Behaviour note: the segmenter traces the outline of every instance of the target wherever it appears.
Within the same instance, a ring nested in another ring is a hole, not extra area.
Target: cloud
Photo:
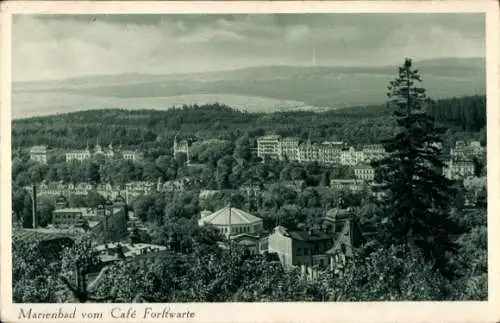
[[[424,58],[451,56],[484,56],[484,19],[479,15],[410,15],[300,14],[258,15],[76,15],[44,16],[24,15],[15,16],[13,28],[13,80],[59,79],[87,75],[127,73],[175,73],[237,68],[257,65],[280,64],[301,64],[311,62],[311,49],[313,40],[317,50],[318,64],[384,64],[398,62],[405,55]]]

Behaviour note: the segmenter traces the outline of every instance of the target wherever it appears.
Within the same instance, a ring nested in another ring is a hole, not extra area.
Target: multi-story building
[[[86,149],[82,150],[76,150],[70,151],[66,153],[66,160],[67,162],[75,160],[80,161],[91,159],[92,155],[92,154],[89,148],[87,147]]]
[[[365,158],[363,150],[354,148],[355,147],[349,147],[349,148],[342,151],[341,154],[341,165],[353,166],[358,164],[364,162]]]
[[[295,160],[299,160],[298,149],[299,151],[299,139],[295,137],[286,137],[281,139],[280,143],[281,153],[280,152],[281,158],[293,161]]]
[[[354,168],[355,177],[360,180],[367,181],[373,181],[375,176],[375,169],[369,165],[365,164],[359,164],[361,165],[356,165]]]
[[[472,141],[467,144],[465,141],[457,141],[454,148],[451,148],[450,151],[451,158],[457,161],[470,161],[474,157],[478,158],[483,157],[485,150],[478,141]]]
[[[138,259],[155,256],[162,253],[168,251],[166,246],[142,243],[118,243],[114,242],[96,246],[94,249],[94,251],[100,260],[104,264],[108,264],[115,261],[119,261],[123,259]]]
[[[445,162],[444,174],[448,179],[455,180],[465,179],[465,178],[475,176],[475,168],[474,163],[465,161],[455,161],[452,159],[446,163]]]
[[[46,164],[47,162],[47,146],[33,146],[30,150],[30,159],[34,161],[39,163]]]
[[[257,153],[258,157],[263,158],[268,157],[278,159],[282,158],[281,145],[280,141],[281,137],[277,135],[267,135],[269,136],[264,136],[257,139]]]
[[[363,145],[359,147],[347,147],[342,141],[325,141],[320,144],[311,142],[310,140],[300,143],[299,139],[294,137],[281,137],[277,135],[270,135],[258,138],[257,143],[258,145],[257,150],[258,156],[262,158],[267,157],[278,159],[286,159],[291,161],[308,162],[318,162],[326,164],[337,164],[353,166],[358,164],[380,159],[386,155],[385,148],[379,144]]]
[[[76,225],[78,220],[82,218],[89,221],[96,219],[96,213],[90,209],[86,208],[61,208],[53,211],[52,224],[58,227],[67,227]]]
[[[298,161],[303,162],[309,162],[320,161],[320,147],[316,143],[312,143],[309,139],[307,142],[299,145],[298,157],[299,157]]]
[[[385,157],[386,153],[386,151],[383,145],[381,144],[369,144],[367,145],[363,145],[362,144],[361,149],[363,152],[364,162],[369,162],[379,160]]]
[[[326,252],[333,246],[333,241],[331,236],[321,232],[297,231],[288,230],[281,226],[277,226],[268,238],[268,249],[269,253],[276,253],[278,256],[282,265],[286,268],[303,265],[308,266],[318,265],[323,266],[329,265],[330,259]]]
[[[135,162],[142,160],[144,157],[143,153],[140,152],[135,150],[123,150],[121,153],[123,159],[125,160],[129,160]]]
[[[130,183],[125,184],[125,188],[127,199],[128,202],[128,197],[136,196],[141,195],[148,195],[155,191],[157,187],[154,182],[142,181],[137,181],[133,182],[128,182]]]
[[[174,156],[181,153],[186,154],[187,162],[188,164],[190,160],[190,147],[189,142],[188,140],[184,140],[178,141],[177,136],[174,138],[174,142],[173,151]]]
[[[369,188],[369,185],[365,182],[361,180],[355,179],[332,179],[330,182],[330,187],[337,190],[341,191],[360,192],[364,190],[365,189]]]
[[[111,143],[105,150],[98,142],[92,151],[88,146],[82,150],[75,150],[66,152],[66,161],[68,162],[73,160],[82,161],[88,160],[98,156],[107,159],[119,158],[135,162],[139,161],[143,159],[143,153],[136,150],[122,150],[119,148],[114,148]]]
[[[47,182],[43,181],[39,186],[39,194],[54,196],[62,195],[67,197],[71,195],[86,195],[95,187],[89,183],[76,183],[78,184],[70,183],[66,184],[61,181],[57,182]],[[99,184],[96,188],[99,193],[105,196],[115,196],[118,189],[117,188],[113,188],[108,184]]]
[[[344,210],[335,212],[334,216],[325,217],[323,221],[323,229],[319,230],[299,231],[292,231],[280,226],[276,227],[268,238],[268,252],[277,254],[281,262],[284,267],[302,266],[309,267],[315,266],[324,267],[329,266],[333,267],[344,261],[346,257],[352,256],[352,250],[360,246],[363,240],[363,236],[360,227],[351,211],[347,210]]]
[[[344,146],[344,142],[322,142],[319,148],[319,162],[329,164],[340,164],[341,158],[341,153]]]

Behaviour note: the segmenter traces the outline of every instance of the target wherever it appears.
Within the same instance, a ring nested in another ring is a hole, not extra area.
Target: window
[[[304,248],[304,255],[306,255],[306,257],[309,253],[309,249],[308,248]]]
[[[297,248],[297,252],[296,250],[297,256],[301,256],[302,254],[302,249],[301,248]]]

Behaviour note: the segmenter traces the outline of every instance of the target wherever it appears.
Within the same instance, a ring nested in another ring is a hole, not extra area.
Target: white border
[[[209,304],[205,303],[173,304],[169,307],[176,311],[190,310],[196,313],[195,318],[188,321],[205,322],[310,322],[391,322],[395,321],[414,322],[430,321],[449,322],[482,322],[499,321],[500,315],[499,296],[500,284],[499,255],[500,236],[496,233],[500,227],[500,218],[495,212],[498,208],[500,199],[499,192],[500,172],[494,159],[500,155],[498,78],[499,62],[498,49],[499,11],[497,1],[395,1],[293,2],[214,2],[153,2],[63,1],[14,1],[1,3],[1,83],[0,134],[0,197],[1,267],[0,284],[1,288],[0,320],[6,322],[18,321],[18,311],[20,307],[41,311],[61,307],[70,309],[76,306],[78,311],[101,311],[105,314],[101,321],[133,321],[112,319],[109,314],[113,304],[60,304],[12,305],[10,243],[11,221],[11,164],[10,151],[11,113],[10,109],[11,85],[11,13],[52,13],[65,14],[85,13],[90,14],[109,13],[171,13],[318,13],[331,12],[354,13],[397,13],[423,13],[486,12],[487,94],[488,117],[487,126],[488,145],[487,149],[488,177],[488,238],[489,302],[427,302],[339,303],[230,303]],[[140,313],[147,305],[160,310],[166,305],[130,304],[120,304],[121,308],[125,309],[132,305]],[[140,315],[137,320],[142,321]]]

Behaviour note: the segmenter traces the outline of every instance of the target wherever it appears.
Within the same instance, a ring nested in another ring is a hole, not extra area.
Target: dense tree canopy
[[[452,274],[447,262],[448,253],[456,251],[456,246],[449,235],[457,233],[456,225],[449,215],[451,188],[451,182],[442,175],[443,164],[439,157],[441,149],[439,145],[442,141],[441,136],[444,130],[436,126],[434,119],[426,110],[426,101],[425,89],[419,86],[421,79],[417,69],[413,68],[411,60],[407,59],[399,69],[398,77],[390,83],[388,96],[390,100],[389,104],[394,110],[394,116],[398,125],[398,131],[392,139],[384,141],[388,156],[374,163],[380,176],[381,189],[385,196],[381,203],[383,215],[379,227],[379,241],[390,245],[406,243],[419,247],[428,261],[432,261],[442,273]]]

